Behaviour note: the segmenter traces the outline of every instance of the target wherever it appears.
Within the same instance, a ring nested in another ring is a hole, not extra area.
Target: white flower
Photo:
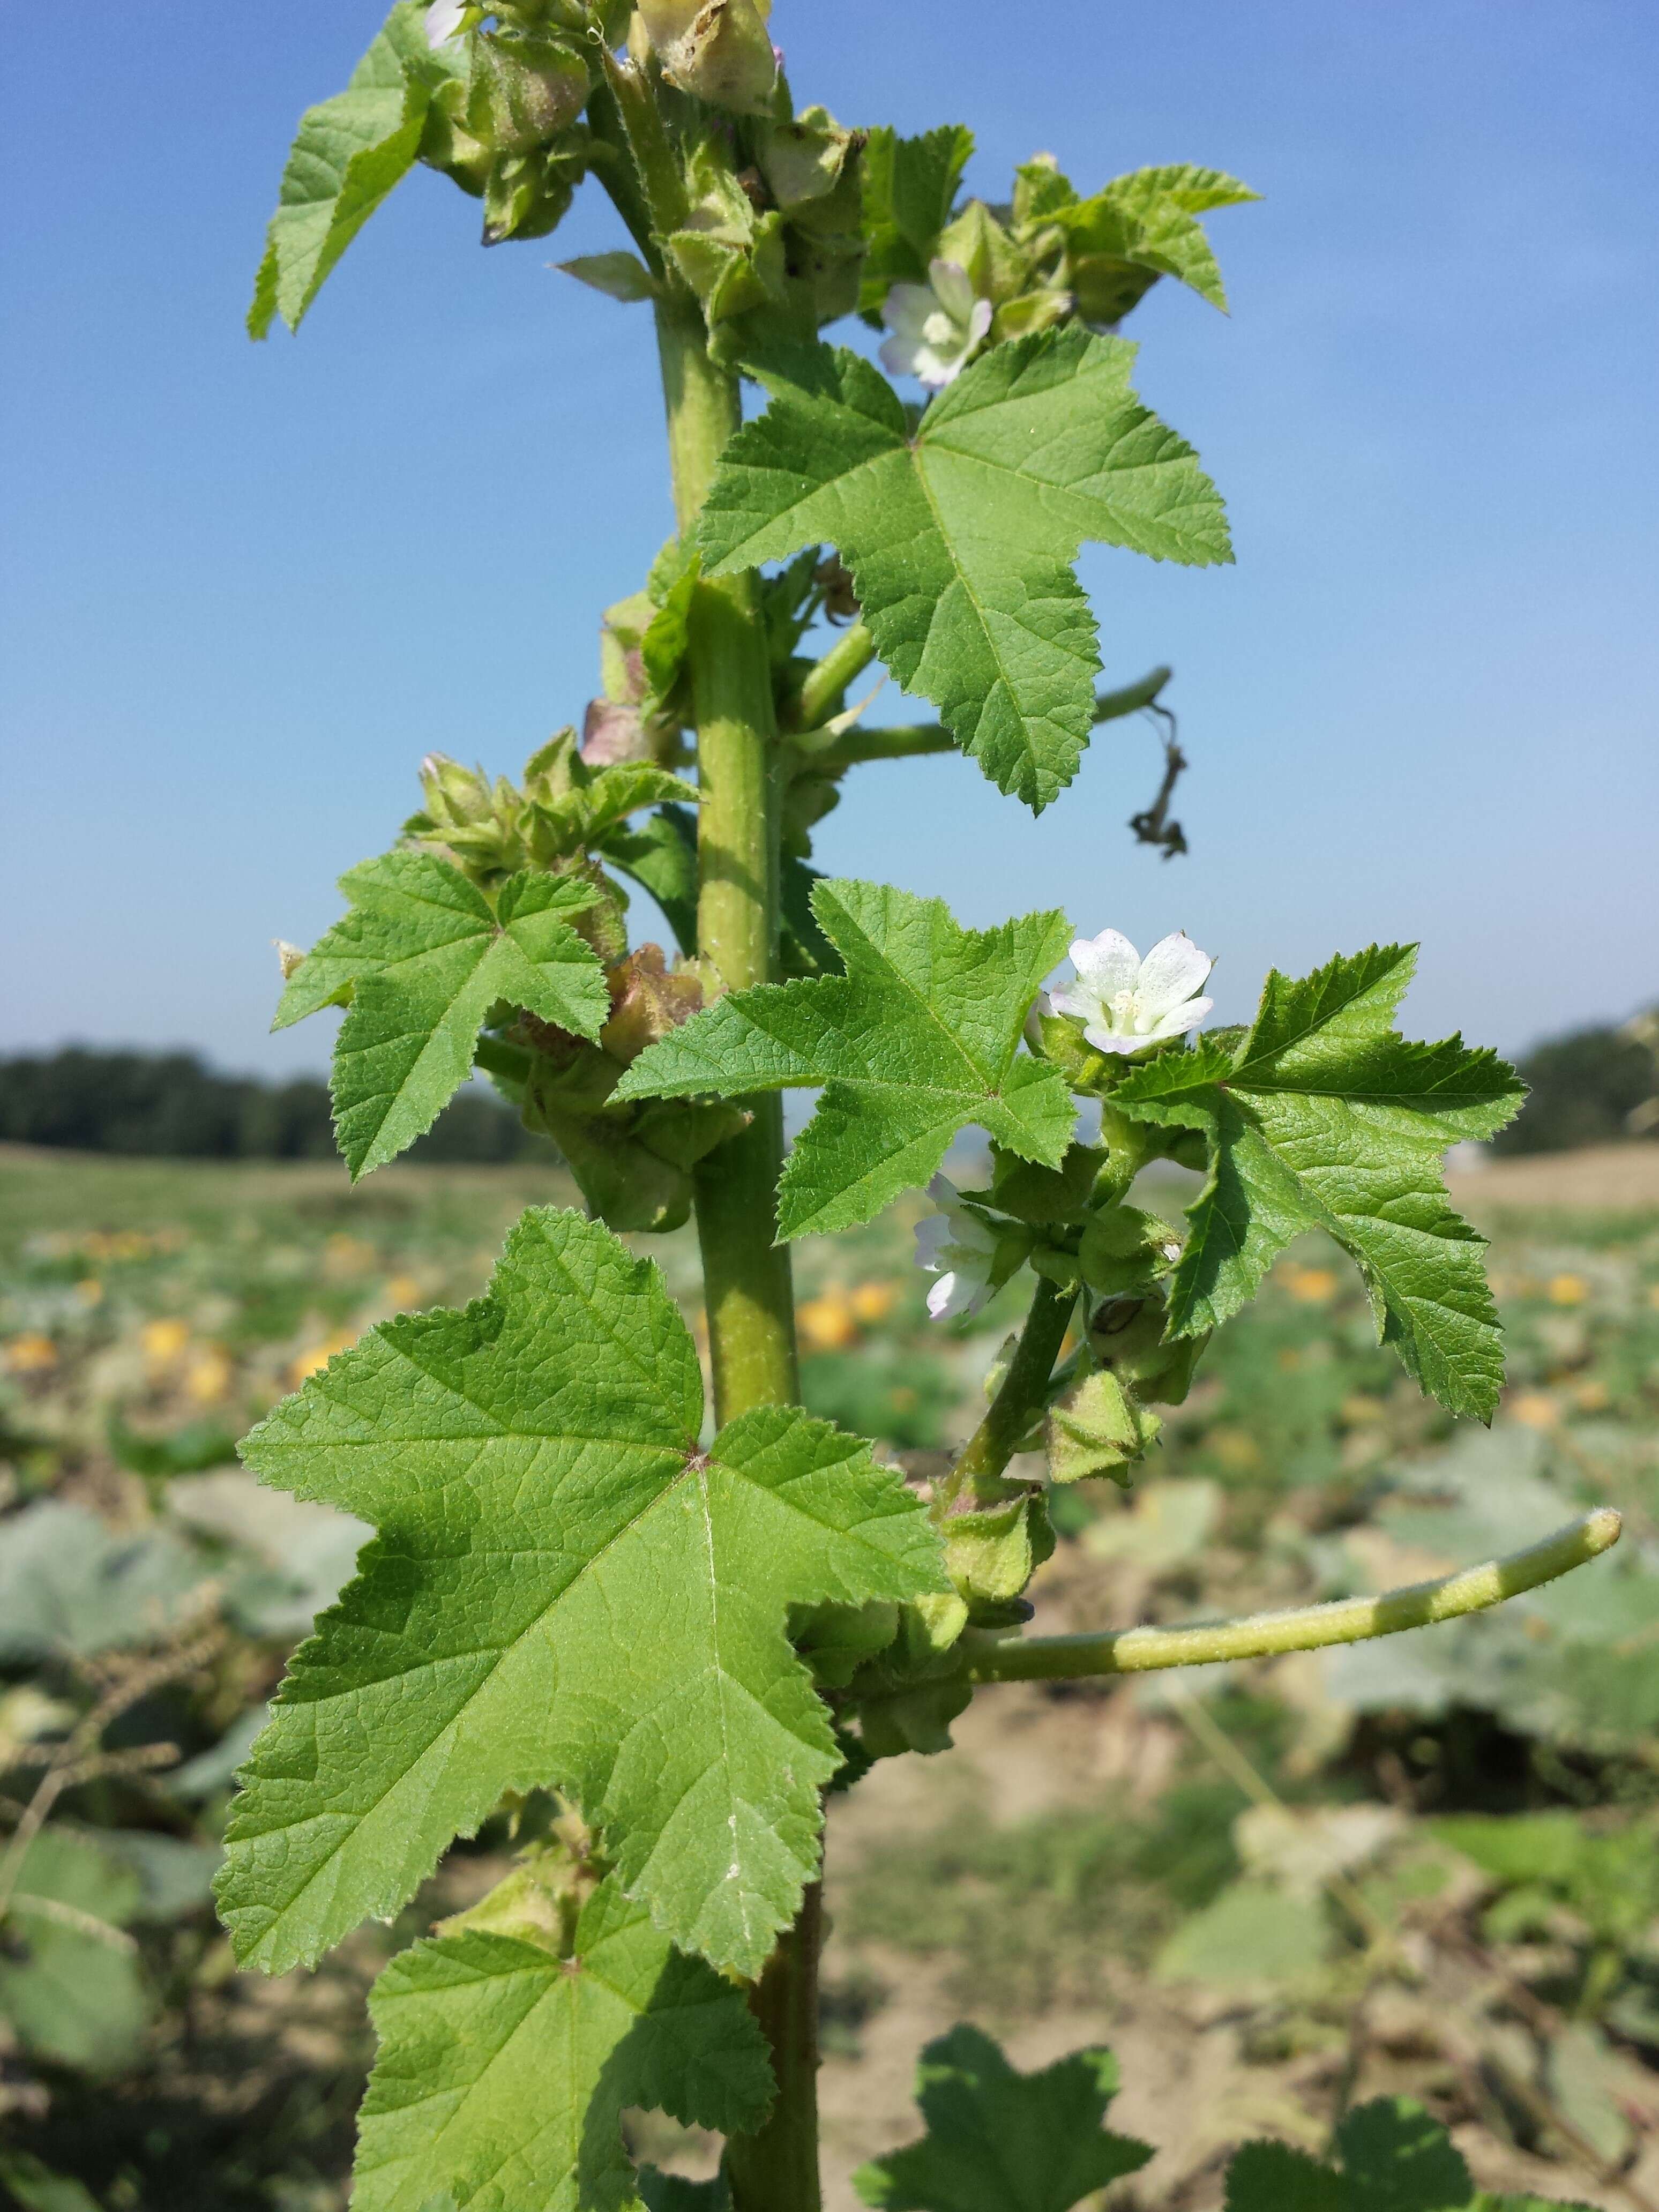
[[[429,0],[425,27],[428,46],[434,49],[457,35],[467,27],[473,10],[472,0]]]
[[[1069,949],[1077,974],[1075,982],[1052,994],[1053,1010],[1083,1020],[1085,1039],[1098,1051],[1127,1054],[1196,1029],[1214,1004],[1212,998],[1194,996],[1207,978],[1214,962],[1181,932],[1164,937],[1143,958],[1122,934],[1109,928],[1092,939],[1078,940]]]
[[[993,311],[990,301],[975,297],[969,278],[961,265],[937,258],[930,263],[928,285],[898,283],[890,288],[882,308],[883,319],[893,334],[880,347],[881,362],[892,374],[913,374],[929,390],[938,390],[953,380],[982,343],[989,329]]]
[[[957,1188],[944,1174],[935,1174],[927,1189],[939,1211],[919,1222],[915,1229],[917,1265],[939,1278],[927,1297],[929,1314],[934,1320],[949,1320],[978,1312],[991,1296],[991,1271],[998,1239],[983,1219],[959,1202]]]

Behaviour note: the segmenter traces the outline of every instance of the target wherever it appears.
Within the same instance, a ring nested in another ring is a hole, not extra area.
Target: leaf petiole
[[[1363,1597],[1182,1627],[1146,1627],[1004,1643],[971,1635],[963,1638],[969,1676],[975,1681],[1077,1679],[1257,1658],[1363,1641],[1485,1610],[1568,1573],[1612,1547],[1621,1534],[1621,1516],[1615,1509],[1596,1507],[1534,1546],[1437,1579]]]

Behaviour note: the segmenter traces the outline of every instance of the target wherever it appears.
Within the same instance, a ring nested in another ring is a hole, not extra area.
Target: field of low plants
[[[1118,2212],[1210,2212],[1230,2144],[1265,2133],[1320,2151],[1352,2105],[1407,2090],[1448,2124],[1481,2186],[1657,2211],[1659,2168],[1659,1147],[1638,1146],[1471,1173],[1457,1197],[1486,1231],[1510,1341],[1510,1389],[1492,1430],[1451,1423],[1376,1349],[1356,1275],[1333,1249],[1296,1247],[1254,1309],[1222,1337],[1133,1492],[1089,1483],[1061,1496],[1058,1548],[1032,1589],[1041,1629],[1170,1620],[1378,1588],[1518,1547],[1601,1500],[1625,1512],[1626,1540],[1609,1559],[1484,1619],[1227,1674],[988,1690],[958,1725],[954,1752],[884,1763],[830,1810],[823,2100],[830,2203],[846,2212],[851,2168],[914,2133],[910,2082],[921,2045],[958,2017],[981,2022],[1027,2068],[1092,2039],[1115,2046],[1125,2083],[1113,2123],[1165,2148],[1103,2201]],[[344,2205],[355,2106],[371,2054],[362,1993],[387,1956],[498,1880],[525,1806],[505,1805],[391,1927],[362,1929],[313,1975],[238,1975],[208,1900],[231,1782],[295,1638],[350,1571],[362,1527],[256,1485],[235,1465],[234,1437],[376,1319],[477,1295],[507,1227],[526,1204],[570,1194],[538,1165],[392,1168],[354,1194],[338,1167],[108,1161],[11,1148],[0,1154],[0,2178],[30,2212],[319,2212]],[[967,1428],[1007,1322],[994,1305],[962,1335],[928,1322],[903,1205],[856,1237],[799,1247],[807,1401],[923,1474]],[[642,2120],[638,2148],[688,2175],[711,2172],[714,2145]],[[691,1313],[696,1247],[685,1231],[650,1247]]]

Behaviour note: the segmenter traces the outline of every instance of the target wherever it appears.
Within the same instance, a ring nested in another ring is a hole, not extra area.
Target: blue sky
[[[1659,17],[1648,1],[1184,0],[1157,9],[1071,0],[1025,10],[986,0],[778,0],[774,21],[799,99],[822,97],[845,121],[973,122],[981,143],[969,184],[1000,198],[1012,162],[1044,146],[1085,186],[1141,162],[1191,158],[1242,174],[1265,200],[1212,218],[1233,316],[1163,285],[1133,319],[1142,395],[1196,444],[1231,504],[1238,566],[1189,573],[1097,549],[1085,556],[1111,681],[1168,660],[1192,770],[1179,804],[1194,851],[1167,865],[1132,846],[1122,824],[1156,784],[1157,742],[1138,722],[1104,735],[1072,790],[1036,823],[958,759],[864,769],[819,837],[821,864],[939,893],[976,924],[1041,903],[1146,940],[1182,926],[1216,954],[1222,1014],[1243,1015],[1267,964],[1298,969],[1382,936],[1424,940],[1410,1023],[1510,1046],[1659,995],[1656,390],[1659,171],[1650,115]],[[340,870],[390,842],[429,746],[509,771],[594,690],[598,611],[636,586],[669,522],[649,324],[543,265],[616,240],[605,204],[584,198],[557,240],[480,252],[476,204],[422,171],[360,236],[298,338],[250,346],[240,325],[283,153],[301,108],[338,88],[379,21],[374,3],[251,9],[179,0],[168,9],[98,9],[66,45],[59,11],[20,10],[7,35],[16,99],[0,152],[4,297],[0,705],[6,736],[7,1048],[80,1039],[193,1043],[234,1068],[320,1066],[321,1025],[268,1038],[275,935],[307,942],[335,916]],[[878,719],[915,715],[889,687]]]

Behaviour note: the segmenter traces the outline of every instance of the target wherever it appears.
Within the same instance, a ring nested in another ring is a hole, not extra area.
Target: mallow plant
[[[995,203],[963,191],[969,131],[850,128],[794,97],[761,0],[399,0],[344,89],[302,118],[258,277],[251,330],[298,325],[359,227],[417,164],[480,200],[485,243],[546,239],[581,188],[609,197],[618,243],[558,266],[655,330],[677,529],[635,592],[604,613],[600,695],[510,778],[431,755],[402,833],[343,878],[344,915],[307,953],[284,945],[280,1024],[342,1008],[332,1079],[338,1141],[354,1178],[396,1158],[479,1068],[558,1146],[586,1206],[526,1212],[476,1304],[386,1322],[276,1407],[243,1447],[262,1480],[372,1523],[356,1578],[302,1645],[240,1783],[218,1899],[242,1962],[282,1973],[406,1905],[453,1841],[504,1813],[518,1856],[496,1889],[392,1960],[369,2000],[380,2051],[361,2115],[353,2203],[365,2212],[598,2212],[643,2205],[810,2212],[820,2203],[814,2079],[823,1802],[886,1758],[941,1753],[969,1698],[1011,1680],[1112,1674],[1356,1640],[1487,1606],[1605,1549],[1618,1520],[1601,1511],[1522,1555],[1380,1598],[1206,1625],[1033,1638],[1025,1587],[1052,1547],[1048,1486],[1133,1480],[1211,1341],[1297,1234],[1322,1230],[1361,1270],[1381,1338],[1452,1415],[1491,1418],[1504,1361],[1479,1239],[1448,1203],[1441,1157],[1509,1120],[1522,1087],[1492,1052],[1399,1033],[1412,950],[1376,945],[1265,982],[1248,1024],[1210,1026],[1209,954],[1177,929],[1142,955],[1099,911],[963,927],[939,900],[812,868],[812,834],[853,772],[928,753],[1036,811],[1063,800],[1096,726],[1154,701],[1164,675],[1102,692],[1095,622],[1073,569],[1085,540],[1200,566],[1231,558],[1223,503],[1191,447],[1137,397],[1124,319],[1162,281],[1224,301],[1204,218],[1254,197],[1233,177],[1179,161],[1081,185],[1036,154]],[[988,1378],[985,1414],[931,1487],[799,1405],[790,1246],[927,1191],[917,1249],[941,1327],[1018,1283],[1027,1310]],[[868,2203],[949,2212],[1064,2212],[1151,2154],[1103,2127],[1115,2064],[1095,2049],[1027,2076],[968,2027],[923,2054],[919,2140],[854,2177]],[[1240,2152],[1227,2203],[1436,2211],[1489,2202],[1424,2114],[1389,2104],[1350,2115],[1328,2165],[1271,2145]],[[643,2106],[726,2137],[720,2176],[700,2185],[633,2167],[620,2121]],[[707,1364],[655,1266],[620,1239],[695,1219],[702,1261]],[[878,661],[938,720],[871,728],[848,695]],[[1204,1176],[1182,1224],[1137,1200],[1141,1170],[1170,1159]],[[650,894],[676,942],[629,944],[630,886]],[[960,1189],[940,1170],[964,1131],[983,1139],[984,1173]],[[817,1094],[786,1151],[783,1093]],[[1170,847],[1166,787],[1142,831]]]

